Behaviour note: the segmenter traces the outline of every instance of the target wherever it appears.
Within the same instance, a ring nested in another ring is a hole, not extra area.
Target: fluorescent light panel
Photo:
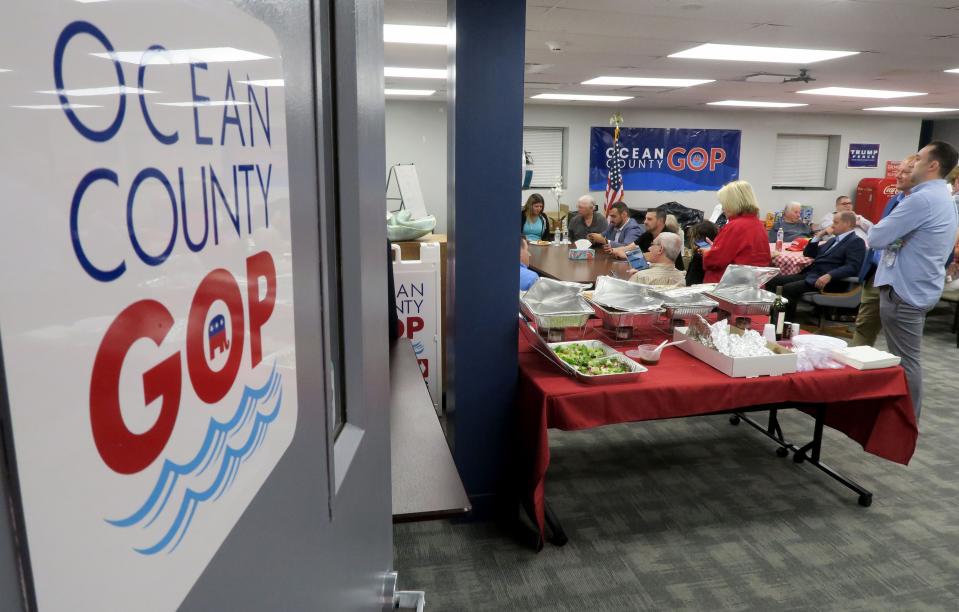
[[[832,96],[888,99],[927,95],[926,93],[901,91],[865,89],[858,88],[836,87],[826,87],[799,91],[798,93],[805,94]]]
[[[447,79],[447,69],[441,69],[415,68],[401,67],[385,67],[384,72],[386,77],[412,78],[435,79]]]
[[[106,52],[91,53],[93,56],[106,59],[113,59],[125,63],[140,65],[142,58],[146,55],[145,65],[158,65],[202,63],[236,62],[272,59],[268,56],[230,47],[213,47],[215,48],[175,49],[163,51],[120,51],[112,53]]]
[[[564,94],[543,93],[532,96],[532,99],[560,100],[577,101],[617,102],[632,99],[633,96],[592,95],[582,94]]]
[[[801,103],[773,102],[758,101],[726,100],[707,103],[708,105],[719,106],[743,107],[766,108],[787,108],[807,106],[809,104]]]
[[[250,102],[229,100],[223,101],[215,101],[196,101],[174,102],[157,102],[158,105],[174,107],[215,107],[238,106],[248,106]]]
[[[151,90],[141,89],[124,85],[125,86],[114,86],[105,87],[53,90],[48,90],[36,91],[35,93],[79,97],[125,94],[155,94],[160,92]]]
[[[581,83],[585,85],[629,86],[644,87],[686,87],[715,82],[715,80],[709,79],[658,78],[642,77],[601,76]]]
[[[959,73],[959,68],[955,68],[953,69],[948,69],[943,72],[952,73]]]
[[[433,45],[447,45],[450,38],[450,33],[447,27],[422,26],[390,24],[384,24],[384,42],[389,43],[399,43]]]
[[[243,84],[266,87],[284,87],[284,80],[279,78],[275,79],[246,80],[237,81],[238,84]]]
[[[401,89],[385,88],[385,95],[418,96],[429,96],[434,94],[435,90],[406,89]]]
[[[76,104],[45,104],[43,105],[14,105],[10,107],[15,108],[41,110],[54,110],[69,109],[92,108],[103,108],[98,105]]]
[[[930,113],[953,112],[959,111],[959,108],[927,107],[886,106],[888,107],[876,107],[866,108],[862,110],[869,111],[899,112],[908,113]]]
[[[0,73],[10,72],[11,71],[10,69],[0,68]]]
[[[670,58],[698,59],[780,63],[807,64],[854,55],[860,52],[853,51],[824,50],[718,44],[708,43],[669,55]]]

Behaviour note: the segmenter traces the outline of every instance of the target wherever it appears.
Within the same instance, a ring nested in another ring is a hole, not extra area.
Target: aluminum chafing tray
[[[610,384],[636,381],[641,373],[648,372],[647,368],[620,353],[608,345],[598,340],[584,340],[580,341],[549,343],[547,346],[552,357],[547,356],[552,361],[558,360],[566,372],[585,384]],[[583,344],[590,348],[601,348],[606,355],[612,355],[614,360],[628,366],[631,371],[627,373],[615,374],[591,375],[581,373],[561,359],[555,352],[556,347],[574,344]]]
[[[593,304],[599,304],[608,309],[616,311],[635,312],[643,312],[660,308],[663,302],[663,296],[652,287],[607,276],[601,276],[596,279],[596,287],[590,298]]]
[[[587,320],[594,314],[591,306],[583,300],[585,306],[589,308],[589,312],[564,312],[545,314],[538,314],[532,311],[523,299],[520,303],[521,311],[527,318],[534,322],[539,330],[560,329],[564,329],[570,327],[581,327],[585,326]]]
[[[705,316],[718,306],[718,302],[704,295],[702,290],[686,287],[662,291],[667,319],[672,320],[678,318],[688,318],[698,315]]]
[[[767,314],[776,296],[772,293],[760,288],[779,273],[779,269],[772,267],[760,267],[740,265],[731,265],[726,269],[720,282],[715,288],[704,293],[718,302],[719,308],[733,315],[742,316]]]
[[[634,328],[645,327],[651,327],[660,319],[664,311],[662,308],[656,308],[632,312],[608,308],[592,300],[586,299],[592,306],[596,314],[602,321],[605,328],[612,329],[626,327]]]
[[[588,319],[593,315],[593,309],[579,293],[581,285],[569,284],[541,277],[520,300],[520,311],[536,324],[538,331],[571,327],[583,327]]]
[[[744,288],[727,288],[718,292],[714,291],[704,294],[718,302],[718,308],[727,312],[734,316],[743,316],[768,314],[771,306],[776,296],[770,292],[760,289]],[[787,302],[785,297],[782,302]]]

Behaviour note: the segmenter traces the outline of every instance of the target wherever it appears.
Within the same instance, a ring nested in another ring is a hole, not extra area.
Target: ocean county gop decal
[[[0,226],[0,328],[13,441],[30,561],[40,610],[171,610],[179,606],[289,447],[298,422],[289,193],[282,52],[273,30],[230,2],[139,2],[135,6],[106,3],[21,3],[5,6],[0,51],[0,121],[3,131],[4,222]]]

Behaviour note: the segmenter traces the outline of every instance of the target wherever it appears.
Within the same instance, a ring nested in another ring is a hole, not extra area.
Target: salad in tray
[[[596,375],[619,374],[632,372],[628,365],[622,362],[617,354],[608,355],[602,348],[591,348],[584,344],[568,344],[555,347],[554,351],[558,357],[581,373],[588,375]]]

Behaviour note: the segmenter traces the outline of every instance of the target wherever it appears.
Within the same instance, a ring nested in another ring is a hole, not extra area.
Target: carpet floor
[[[724,416],[619,425],[578,432],[549,431],[552,459],[547,482],[548,496],[571,541],[564,547],[548,545],[538,554],[503,534],[494,524],[437,522],[397,525],[394,531],[395,564],[401,589],[426,591],[426,611],[803,610],[958,610],[959,598],[959,355],[951,329],[952,309],[940,306],[928,316],[924,341],[925,397],[917,452],[907,468],[865,453],[855,442],[827,428],[823,460],[862,483],[876,495],[871,508],[859,507],[855,495],[810,466],[775,457],[773,444],[747,425],[733,427]],[[804,438],[811,430],[811,418],[788,412],[781,417],[788,439]]]

